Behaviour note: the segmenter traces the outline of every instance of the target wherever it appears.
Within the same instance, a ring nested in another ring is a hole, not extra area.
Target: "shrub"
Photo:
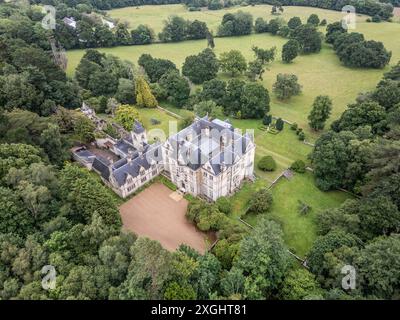
[[[381,17],[378,15],[374,15],[372,18],[372,22],[378,23],[382,21]]]
[[[219,210],[220,211],[226,214],[228,214],[230,213],[232,209],[232,205],[229,199],[225,197],[221,197],[217,199],[216,204]]]
[[[261,158],[258,164],[258,168],[261,170],[266,171],[275,171],[277,166],[275,160],[270,156],[265,156]]]
[[[266,189],[262,189],[254,194],[254,195],[250,201],[249,212],[254,213],[262,213],[270,210],[273,200],[272,195]]]
[[[284,127],[284,121],[280,118],[278,118],[276,122],[275,127],[278,131],[282,131]]]
[[[269,126],[272,122],[272,116],[270,115],[265,115],[262,121],[263,125],[265,126]]]
[[[296,123],[292,123],[290,127],[291,130],[297,131],[298,127],[298,124]]]
[[[306,169],[306,165],[305,165],[304,161],[300,160],[297,160],[291,165],[290,169],[298,173],[305,173]]]
[[[305,140],[305,136],[304,132],[301,131],[300,133],[299,131],[298,138],[300,141],[304,141]]]

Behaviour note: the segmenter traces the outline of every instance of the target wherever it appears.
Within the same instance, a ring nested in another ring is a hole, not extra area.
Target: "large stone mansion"
[[[255,148],[253,136],[247,133],[243,135],[228,122],[217,119],[210,121],[207,117],[196,119],[190,126],[171,136],[164,142],[148,143],[146,131],[139,122],[135,122],[131,132],[123,138],[118,140],[109,139],[102,146],[112,152],[114,159],[106,158],[95,154],[83,147],[73,151],[74,159],[89,169],[97,172],[105,183],[113,189],[116,193],[125,198],[155,177],[161,174],[167,177],[177,186],[180,191],[215,201],[218,197],[230,195],[238,189],[244,178],[253,179]]]

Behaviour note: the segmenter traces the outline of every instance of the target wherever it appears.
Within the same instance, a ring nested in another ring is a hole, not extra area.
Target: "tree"
[[[371,146],[370,142],[366,140],[362,141],[357,141],[357,137],[353,132],[345,131],[338,133],[330,131],[321,136],[315,143],[315,147],[310,156],[311,161],[314,172],[316,185],[323,190],[328,190],[336,188],[345,188],[351,191],[356,184],[362,181],[367,171],[366,161],[370,154]]]
[[[215,105],[217,104],[213,101],[207,100],[209,101],[202,101],[197,104],[193,105],[193,110],[196,115],[200,117],[203,117],[207,115],[211,118],[214,119],[219,117],[222,113],[222,107]]]
[[[268,114],[266,114],[263,118],[262,122],[264,126],[269,126],[272,122],[272,115]]]
[[[270,108],[270,101],[269,94],[266,88],[262,84],[254,82],[249,82],[251,83],[246,83],[243,87],[243,92],[240,100],[241,102],[241,114],[242,118],[253,118],[258,119],[263,118],[265,114],[269,112]]]
[[[250,81],[256,81],[257,78],[261,80],[263,80],[262,76],[265,71],[263,64],[261,61],[261,60],[256,59],[256,60],[249,62],[248,66],[247,75]]]
[[[125,24],[122,23],[118,23],[116,27],[115,34],[115,40],[118,45],[127,45],[131,44],[131,37],[127,28]]]
[[[322,44],[321,36],[316,27],[310,24],[300,25],[293,31],[292,35],[293,39],[297,40],[299,44],[300,48],[300,52],[307,54],[308,53],[316,53],[321,50]]]
[[[176,282],[171,282],[168,286],[165,291],[164,295],[164,299],[169,300],[195,300],[196,298],[196,293],[193,288],[189,285],[187,284],[182,286]]]
[[[273,199],[271,194],[270,194],[268,190],[264,189],[260,189],[262,190],[257,191],[250,200],[249,203],[249,207],[248,211],[252,213],[261,214],[259,213],[264,213],[270,210],[272,203]]]
[[[115,112],[115,121],[123,126],[126,130],[131,131],[135,121],[140,121],[139,113],[133,106],[127,105],[122,105],[118,106]]]
[[[277,166],[275,160],[270,156],[265,156],[261,158],[258,164],[258,168],[264,171],[275,171]]]
[[[264,33],[268,32],[268,22],[261,17],[259,17],[255,20],[255,24],[254,27],[255,33]]]
[[[238,80],[240,79],[233,78],[228,81],[226,87],[224,101],[223,100],[224,113],[227,115],[236,115],[241,109],[241,99],[243,92],[243,90],[245,83],[243,80]]]
[[[292,74],[278,74],[277,79],[273,86],[273,90],[279,100],[286,100],[295,95],[299,95],[301,91],[301,87],[298,83],[298,79],[296,75]]]
[[[214,53],[211,49],[207,48],[198,54],[186,57],[185,61],[182,68],[182,74],[188,77],[192,82],[196,84],[200,84],[211,79],[215,78],[217,73],[219,69],[219,63]]]
[[[286,63],[290,63],[291,62],[298,56],[300,48],[298,43],[297,40],[291,39],[283,45],[282,50],[282,61]]]
[[[276,47],[273,47],[269,49],[263,49],[256,46],[253,46],[252,49],[255,55],[257,60],[260,60],[262,64],[270,63],[270,62],[274,61],[276,52]]]
[[[368,197],[360,203],[358,213],[360,224],[360,237],[368,240],[381,235],[390,235],[392,232],[397,233],[400,229],[400,213],[396,205],[395,205],[390,197],[382,195],[376,195],[378,196]]]
[[[170,70],[162,76],[159,82],[161,87],[165,90],[169,101],[174,104],[178,107],[183,107],[187,101],[189,97],[190,93],[190,87],[188,81],[184,77],[180,76],[178,72],[173,70]]]
[[[134,104],[136,101],[136,96],[135,94],[136,90],[135,85],[133,81],[128,79],[120,78],[119,81],[118,88],[116,92],[115,97],[117,100],[123,104]],[[106,101],[106,106],[104,110],[105,112],[107,109],[107,99]]]
[[[276,120],[275,127],[278,131],[282,131],[284,127],[284,121],[280,118],[279,118]]]
[[[206,36],[207,42],[207,46],[211,48],[212,49],[214,49],[215,46],[214,37],[212,33],[213,32],[207,31]]]
[[[365,294],[370,294],[382,299],[393,299],[397,295],[399,286],[400,272],[399,265],[400,267],[400,239],[398,235],[395,234],[388,237],[379,237],[366,245],[365,249],[361,250],[359,257],[356,259],[356,263],[359,269],[359,273],[361,277],[360,283]]]
[[[321,290],[314,276],[308,271],[304,269],[293,269],[295,270],[290,270],[288,274],[285,278],[283,283],[283,287],[281,291],[281,297],[286,300],[301,300],[309,296],[320,295]]]
[[[371,40],[366,42],[363,35],[358,33],[339,33],[335,36],[334,43],[334,49],[339,58],[346,66],[368,68],[382,68],[388,64],[391,58],[391,52],[387,51],[383,44],[383,43]]]
[[[151,82],[158,82],[164,74],[172,70],[179,72],[175,64],[169,60],[163,59],[154,58],[149,54],[142,54],[139,58],[138,63],[146,72]]]
[[[153,42],[155,37],[154,32],[149,26],[140,24],[136,28],[131,31],[131,36],[132,42],[133,44],[138,45],[149,44]]]
[[[193,20],[195,21],[188,21],[187,29],[186,31],[187,35],[187,39],[195,40],[198,39],[203,39],[207,38],[207,34],[209,33],[206,23],[198,20]]]
[[[372,98],[376,101],[387,110],[390,111],[395,108],[396,105],[400,103],[400,82],[395,80],[386,79],[381,81],[380,82],[377,87],[372,94]]]
[[[157,107],[158,103],[154,96],[153,95],[148,84],[144,78],[139,76],[136,80],[135,86],[136,90],[136,101],[138,106],[140,107],[153,108]]]
[[[316,131],[321,130],[323,129],[326,121],[329,117],[331,113],[332,107],[332,100],[327,96],[317,96],[314,101],[313,104],[312,109],[308,117],[310,127]]]
[[[24,236],[31,233],[35,230],[35,222],[32,215],[29,215],[25,209],[23,204],[20,198],[18,193],[11,189],[7,188],[0,187],[0,215],[1,219],[0,226],[0,233],[3,234],[12,233]]]
[[[309,24],[313,24],[311,25],[318,26],[320,24],[320,20],[317,14],[312,14],[308,17],[307,22]]]
[[[242,12],[243,11],[239,11],[233,14],[231,13],[224,14],[221,24],[218,28],[218,33],[217,31],[218,36],[231,36],[246,35],[251,34],[253,27],[253,18],[251,14]]]
[[[114,75],[111,73],[107,71],[98,71],[93,74],[90,77],[88,84],[87,89],[91,90],[94,95],[96,96],[107,95],[114,95],[118,87],[118,78]]]
[[[282,238],[282,231],[276,223],[263,218],[258,223],[253,232],[241,242],[239,254],[234,266],[242,271],[245,277],[243,294],[245,298],[252,299],[260,299],[271,298],[274,292],[282,283],[289,266],[290,258]]]
[[[65,191],[61,195],[65,205],[65,212],[66,216],[73,221],[83,223],[91,223],[94,212],[99,215],[106,226],[118,231],[122,224],[117,205],[114,200],[108,189],[99,182],[96,177],[92,176],[88,171],[73,164],[66,164],[60,173],[60,188]]]
[[[229,199],[230,198],[225,197],[221,197],[217,199],[216,204],[219,210],[224,213],[226,214],[230,214],[232,209],[232,204]]]
[[[220,212],[215,204],[207,203],[202,200],[197,200],[197,199],[189,203],[188,209],[186,213],[186,217],[191,221],[195,223],[200,230],[205,231],[214,230],[219,230],[227,219],[225,215],[221,212]]]
[[[307,264],[312,272],[317,276],[321,276],[324,269],[324,265],[326,257],[326,255],[324,254],[334,251],[334,250],[344,246],[350,247],[357,246],[359,239],[353,235],[344,232],[340,230],[334,230],[325,235],[318,238],[314,243],[309,253],[307,260]]]
[[[213,79],[208,81],[204,82],[203,86],[203,90],[200,92],[200,96],[201,100],[210,100],[214,101],[217,105],[221,106],[225,104],[226,83],[222,80],[217,79]]]
[[[283,23],[283,22],[281,18],[270,19],[268,26],[268,32],[272,34],[272,35],[276,35],[281,27],[282,27]]]
[[[368,101],[349,105],[347,110],[341,115],[341,117],[332,124],[332,129],[338,132],[348,130],[346,131],[351,131],[355,130],[360,127],[369,125],[371,129],[374,134],[381,134],[388,130],[387,129],[386,113],[385,109],[376,102],[372,101]]]
[[[335,22],[333,23],[328,25],[327,28],[327,32],[325,37],[325,41],[330,44],[334,44],[334,41],[335,43],[337,37],[342,33],[347,33],[347,29],[344,29],[341,22]]]
[[[180,17],[174,15],[169,17],[168,20],[164,21],[164,27],[161,33],[159,33],[159,39],[164,42],[176,42],[185,40],[187,33],[187,21]]]
[[[305,161],[300,160],[296,160],[295,163],[294,161],[290,167],[290,169],[298,173],[305,173],[306,171],[306,166],[304,162]]]
[[[74,119],[74,132],[77,136],[79,140],[80,141],[86,143],[92,142],[93,141],[95,137],[94,136],[95,126],[93,122],[85,116],[82,115],[78,116]]]
[[[293,30],[295,30],[298,26],[302,25],[302,22],[300,18],[296,16],[291,18],[290,18],[288,22],[288,27]]]
[[[64,150],[65,142],[62,137],[58,125],[49,123],[47,128],[41,133],[40,138],[40,143],[48,156],[51,162],[60,166],[63,164],[63,161],[67,160],[68,156]]]
[[[221,68],[224,72],[230,73],[232,77],[242,73],[246,70],[247,66],[246,60],[245,59],[241,52],[237,50],[230,50],[232,51],[222,53],[219,60]]]
[[[132,249],[133,256],[126,280],[121,285],[119,289],[119,299],[159,299],[163,298],[164,288],[166,289],[171,272],[170,266],[171,262],[171,254],[166,250],[162,248],[159,242],[151,240],[147,238],[140,238],[134,242]]]

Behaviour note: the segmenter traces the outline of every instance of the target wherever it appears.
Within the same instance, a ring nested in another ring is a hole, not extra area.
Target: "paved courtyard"
[[[186,210],[188,205],[188,201],[178,194],[172,191],[161,183],[155,183],[125,203],[120,208],[120,212],[122,219],[124,228],[134,232],[139,236],[144,236],[159,241],[164,248],[171,251],[175,250],[182,244],[186,244],[203,254],[212,241],[206,234],[196,229],[194,225],[187,220],[185,216]]]

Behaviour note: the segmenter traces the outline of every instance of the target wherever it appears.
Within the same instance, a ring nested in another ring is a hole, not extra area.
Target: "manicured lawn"
[[[285,240],[290,249],[300,256],[306,255],[316,237],[316,233],[315,216],[322,210],[339,206],[343,202],[351,196],[341,191],[322,192],[314,184],[312,173],[306,173],[304,174],[297,174],[289,181],[284,178],[277,183],[271,190],[273,197],[273,203],[271,212],[267,214],[282,225]],[[312,207],[311,211],[305,215],[300,214],[298,208],[299,200]],[[248,216],[244,218],[251,224],[255,224],[258,217],[252,216]]]
[[[322,210],[339,206],[343,202],[351,196],[341,191],[321,192],[314,184],[312,173],[306,173],[304,174],[297,174],[290,180],[283,178],[275,185],[272,187],[271,192],[273,196],[273,203],[271,211],[265,214],[270,217],[281,225],[283,229],[285,241],[290,249],[300,256],[305,256],[310,248],[316,237],[315,216]],[[259,179],[253,184],[247,184],[236,194],[232,198],[234,209],[233,216],[236,218],[244,214],[247,204],[253,193],[266,185],[264,179]],[[301,215],[298,210],[299,200],[312,207],[311,211],[305,215]],[[241,218],[247,222],[254,226],[262,215],[256,215],[248,214]]]
[[[163,142],[167,138],[168,138],[170,130],[169,131],[170,125],[174,126],[176,124],[177,126],[178,119],[175,118],[167,113],[155,108],[154,109],[150,108],[138,108],[142,122],[146,129],[149,142],[151,142],[152,138],[156,136],[160,137]],[[150,119],[155,119],[161,122],[160,124],[152,124]],[[159,135],[162,131],[165,135]]]

